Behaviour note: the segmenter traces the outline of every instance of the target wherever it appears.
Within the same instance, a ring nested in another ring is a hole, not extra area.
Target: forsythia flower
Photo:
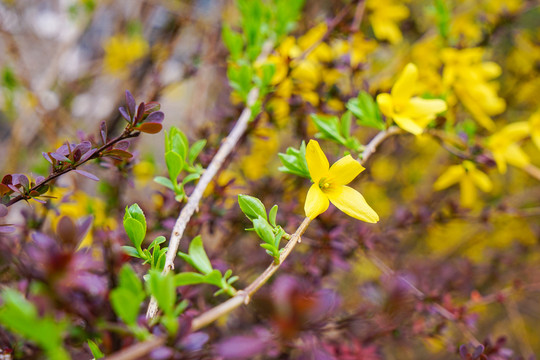
[[[485,192],[490,192],[493,186],[491,181],[487,175],[481,171],[477,169],[473,162],[466,160],[460,165],[454,165],[449,167],[436,181],[433,186],[435,190],[442,190],[451,186],[459,182],[461,194],[461,203],[463,207],[470,208],[473,206],[476,200],[476,186]]]
[[[524,121],[509,124],[493,135],[488,139],[487,146],[491,151],[500,173],[505,173],[507,168],[507,163],[520,168],[526,167],[531,162],[528,156],[520,147],[518,142],[528,137],[530,133],[529,123]]]
[[[402,38],[402,34],[399,28],[398,23],[409,16],[409,10],[405,5],[401,4],[397,1],[391,0],[367,0],[367,7],[371,12],[369,18],[376,38],[380,40],[388,40],[390,43],[395,44],[401,42]]]
[[[106,70],[111,73],[116,73],[126,69],[130,65],[145,55],[148,50],[148,44],[144,38],[140,36],[132,36],[119,35],[109,38],[104,45],[105,53],[104,61]]]
[[[531,137],[536,146],[540,149],[540,110],[539,110],[531,116],[529,120],[530,132]]]
[[[409,62],[397,80],[392,89],[391,94],[385,93],[377,95],[377,102],[383,114],[392,119],[398,126],[407,131],[416,135],[421,134],[426,126],[435,118],[437,113],[444,112],[447,108],[445,101],[438,99],[424,99],[412,96],[414,92],[416,83],[418,76],[418,68],[413,64]]]
[[[363,166],[349,155],[342,158],[336,162],[330,167],[327,158],[321,149],[317,141],[310,140],[306,148],[306,160],[311,178],[314,183],[310,188],[307,194],[305,205],[305,210],[306,216],[313,219],[328,209],[330,201],[339,209],[348,215],[360,220],[371,223],[375,223],[379,221],[379,217],[375,211],[369,206],[362,195],[351,187],[345,186],[364,170]]]

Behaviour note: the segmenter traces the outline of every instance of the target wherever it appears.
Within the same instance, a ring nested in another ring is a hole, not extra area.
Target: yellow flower
[[[531,137],[536,146],[540,149],[540,110],[539,110],[531,116],[529,120],[530,132]]]
[[[105,55],[104,62],[106,70],[110,73],[116,73],[121,72],[133,63],[144,56],[148,51],[148,44],[144,38],[140,36],[133,36],[118,35],[116,36],[110,37],[104,45]]]
[[[480,188],[483,192],[490,192],[493,186],[491,181],[487,175],[481,171],[477,169],[473,162],[466,160],[460,165],[454,165],[449,167],[436,181],[433,186],[435,191],[442,190],[451,186],[459,182],[461,194],[461,203],[463,207],[472,208],[476,200],[476,187]]]
[[[306,159],[311,178],[314,183],[310,188],[307,195],[304,209],[307,217],[313,219],[328,209],[330,201],[339,209],[348,215],[360,220],[371,223],[375,223],[379,221],[379,217],[375,211],[369,206],[362,195],[351,187],[345,186],[364,170],[363,166],[349,155],[342,158],[335,163],[330,168],[328,160],[317,142],[311,139],[306,148]]]
[[[529,157],[519,146],[518,142],[528,137],[530,133],[529,123],[524,121],[509,124],[496,133],[489,137],[487,142],[487,146],[491,151],[496,162],[499,172],[504,174],[506,171],[508,163],[519,168],[523,168],[529,165],[530,161]]]
[[[388,40],[390,43],[395,44],[401,42],[402,38],[402,34],[399,28],[399,22],[409,17],[409,9],[404,5],[392,0],[367,0],[367,7],[370,11],[369,19],[371,23],[375,37],[380,40]]]
[[[412,96],[414,92],[418,76],[418,68],[413,64],[409,62],[397,80],[392,89],[391,94],[385,93],[377,95],[377,102],[383,114],[392,119],[398,126],[407,131],[416,135],[421,134],[426,126],[435,118],[437,113],[444,112],[447,108],[445,101],[438,99],[424,99]]]

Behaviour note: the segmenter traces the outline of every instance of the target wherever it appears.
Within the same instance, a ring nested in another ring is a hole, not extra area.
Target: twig
[[[353,21],[350,28],[351,32],[357,32],[360,28],[360,27],[365,10],[366,4],[366,0],[359,0],[356,7]]]
[[[119,360],[138,359],[143,357],[148,354],[153,350],[161,346],[165,343],[165,338],[161,337],[153,337],[149,339],[142,342],[137,343],[118,352],[110,356],[106,357],[106,359],[111,360]]]
[[[177,219],[171,234],[164,269],[162,273],[166,274],[174,268],[174,261],[184,232],[187,225],[195,211],[198,210],[199,203],[208,185],[221,167],[225,160],[232,151],[241,137],[245,133],[249,121],[252,115],[252,107],[259,97],[259,87],[253,87],[248,95],[246,105],[231,132],[225,139],[214,157],[208,167],[204,172],[191,195],[189,196],[188,201],[181,211]],[[156,300],[152,298],[148,307],[146,316],[148,320],[155,317],[158,311],[158,305]],[[259,59],[265,59],[273,49],[273,44],[267,41],[264,45]]]
[[[376,150],[379,145],[390,136],[401,133],[401,128],[393,126],[389,128],[378,133],[365,147],[363,151],[360,155],[360,161],[363,165],[367,160]]]
[[[100,157],[100,153],[105,150],[109,148],[115,144],[121,141],[129,138],[138,137],[141,132],[131,133],[132,129],[126,129],[123,133],[114,139],[98,148],[94,154],[87,159],[83,161],[73,165],[61,171],[53,173],[41,182],[35,185],[29,189],[27,193],[29,194],[33,191],[38,189],[44,185],[61,176],[71,171],[75,170],[82,165],[89,161]],[[31,198],[23,195],[18,195],[10,200],[6,205],[8,207],[22,200]]]
[[[526,173],[537,180],[539,180],[540,182],[540,169],[532,164],[526,165],[523,169]]]

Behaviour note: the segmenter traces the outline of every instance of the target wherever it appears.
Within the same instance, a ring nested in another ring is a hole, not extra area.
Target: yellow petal
[[[472,180],[469,176],[462,176],[460,183],[460,190],[461,192],[460,196],[461,206],[468,208],[472,208],[476,200],[477,191]]]
[[[327,193],[330,200],[336,207],[348,215],[357,219],[370,223],[375,223],[379,221],[379,216],[367,203],[362,195],[357,191],[347,186],[341,186],[334,190]]]
[[[506,161],[510,164],[519,168],[523,168],[530,164],[530,159],[528,155],[516,144],[511,144],[506,148],[505,155]]]
[[[329,200],[327,196],[322,192],[317,182],[310,187],[307,194],[304,208],[306,216],[312,220],[325,211],[326,211],[329,206]]]
[[[393,118],[394,122],[401,128],[415,135],[419,135],[423,132],[424,128],[422,127],[410,118],[405,116],[400,116],[394,115]]]
[[[408,116],[409,114],[413,117],[424,117],[437,114],[442,112],[446,110],[447,106],[445,101],[438,99],[423,99],[418,97],[414,97],[409,100],[409,105],[406,110]]]
[[[384,115],[388,117],[392,117],[394,113],[393,108],[393,103],[391,95],[387,93],[382,93],[384,94],[379,94],[376,99],[379,107],[381,111]]]
[[[408,101],[411,97],[415,89],[414,89],[418,76],[418,72],[417,68],[413,63],[407,64],[397,80],[392,89],[391,94],[394,100],[398,103],[404,103]]]
[[[504,174],[506,173],[507,169],[506,159],[505,158],[504,151],[498,150],[492,150],[493,157],[497,165],[497,166],[499,173]]]
[[[472,169],[468,171],[471,178],[475,185],[483,191],[485,192],[489,192],[492,190],[493,186],[491,181],[488,175],[481,171],[476,169]]]
[[[327,182],[331,184],[331,186],[338,185],[344,185],[349,183],[365,169],[363,166],[350,155],[347,155],[337,161],[330,167],[327,178]]]
[[[323,176],[327,175],[329,168],[329,163],[318,142],[314,140],[310,140],[306,148],[306,160],[312,181],[317,184]]]
[[[465,168],[461,165],[453,165],[448,168],[436,181],[433,186],[434,190],[438,191],[447,188],[460,181],[465,174]]]
[[[531,137],[536,146],[540,149],[540,111],[538,111],[532,115],[529,120],[530,129],[531,135]]]

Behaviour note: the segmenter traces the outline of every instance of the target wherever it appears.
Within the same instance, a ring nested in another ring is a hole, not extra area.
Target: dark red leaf
[[[8,174],[3,177],[2,182],[3,184],[7,185],[12,183],[12,175],[10,174]]]
[[[83,170],[82,170],[76,169],[78,170],[74,170],[75,172],[88,178],[95,181],[99,181],[99,178],[92,174]]]
[[[148,114],[160,110],[160,104],[157,102],[153,101],[145,104],[145,113]]]
[[[0,217],[3,217],[7,215],[8,214],[8,210],[6,206],[2,204],[0,204]]]
[[[98,149],[96,148],[95,148],[88,151],[81,157],[80,162],[84,162],[85,161],[95,154]]]
[[[136,103],[134,98],[130,92],[127,89],[125,93],[127,108],[128,110],[130,115],[133,117],[135,113],[135,111]]]
[[[145,133],[154,134],[160,132],[162,128],[162,125],[163,124],[150,122],[151,123],[144,123],[140,125],[137,127],[135,128],[138,130]]]
[[[100,133],[101,139],[103,144],[106,144],[107,140],[107,127],[105,121],[102,121],[100,125]]]
[[[130,123],[131,123],[131,120],[128,113],[125,109],[124,107],[119,107],[119,109],[118,109],[121,115],[124,119]]]
[[[75,244],[77,236],[77,228],[71,218],[67,217],[68,216],[64,216],[59,220],[56,231],[59,237],[64,243],[71,244]]]
[[[139,106],[137,111],[137,115],[134,122],[132,123],[135,125],[139,123],[143,118],[144,114],[145,104],[143,101]]]
[[[41,185],[43,186],[39,186],[36,190],[40,195],[42,195],[46,193],[49,189],[49,185]]]
[[[7,185],[3,184],[0,183],[0,196],[4,196],[3,195],[8,193],[12,191],[11,190]]]
[[[127,159],[132,157],[134,156],[130,153],[126,151],[118,149],[111,149],[113,150],[106,151],[105,154],[107,156],[122,158],[126,158]]]

